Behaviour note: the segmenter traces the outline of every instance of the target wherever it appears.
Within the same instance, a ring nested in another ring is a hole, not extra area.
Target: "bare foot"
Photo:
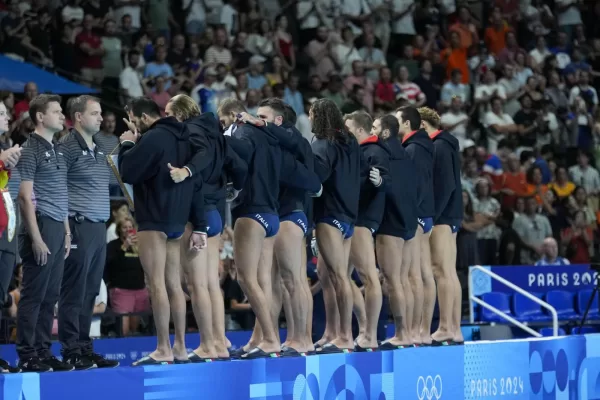
[[[201,358],[205,358],[204,359],[208,358],[213,359],[213,358],[217,358],[218,356],[216,352],[209,352],[205,351],[199,347],[192,352],[194,353]]]
[[[331,344],[336,346],[341,349],[352,349],[354,348],[354,344],[352,340],[343,340],[341,339],[337,338],[328,343],[332,343]]]
[[[172,351],[166,352],[164,352],[157,350],[147,355],[149,357],[157,361],[161,361],[172,362],[174,361],[174,357]],[[186,357],[187,359],[187,353],[186,355],[185,359]]]
[[[367,340],[367,338],[363,337],[357,337],[356,341],[355,342],[358,346],[364,349],[372,348],[376,348],[379,346],[376,339]]]
[[[258,347],[266,353],[279,353],[281,350],[281,346],[279,343],[271,342],[265,342],[263,341],[256,346],[254,347]]]
[[[383,342],[389,343],[395,346],[409,346],[413,344],[414,344],[412,340],[408,339],[404,339],[396,337],[392,337],[392,338],[387,339]]]
[[[174,345],[172,351],[173,355],[176,360],[187,360],[188,358],[187,354],[187,350],[185,346],[181,347],[177,345]]]

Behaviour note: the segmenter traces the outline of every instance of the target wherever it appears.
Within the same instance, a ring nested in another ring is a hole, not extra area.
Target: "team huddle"
[[[256,117],[249,114],[242,103],[231,98],[220,103],[217,121],[212,114],[202,114],[193,99],[180,94],[171,99],[166,108],[167,118],[161,118],[158,106],[147,98],[133,99],[128,107],[129,130],[120,137],[119,167],[123,182],[133,185],[140,259],[147,276],[158,340],[157,350],[138,361],[136,365],[202,362],[234,358],[245,359],[400,349],[409,347],[461,344],[461,289],[455,269],[457,231],[462,221],[462,197],[458,141],[450,134],[439,129],[440,117],[430,108],[403,107],[374,121],[368,113],[358,112],[343,116],[335,104],[323,98],[313,103],[309,115],[315,137],[310,144],[295,128],[296,113],[280,99],[265,99],[259,106]],[[223,301],[218,279],[219,241],[227,201],[232,203],[237,279],[257,318],[251,340],[240,349],[229,351],[230,344],[225,335]],[[325,303],[326,323],[323,338],[312,344],[312,295],[304,274],[306,264],[305,237],[314,231],[319,251],[317,269]],[[201,338],[201,345],[189,355],[185,349],[185,302],[180,271],[184,272]],[[377,265],[383,276],[395,325],[395,336],[378,343],[377,324],[382,304],[382,292]],[[288,328],[286,341],[281,344],[277,322],[283,306]],[[441,321],[436,332],[430,332],[437,293]],[[364,286],[364,296],[349,277],[355,268]],[[359,321],[359,335],[353,339],[351,324],[353,311]],[[168,337],[170,316],[176,329],[173,348]]]

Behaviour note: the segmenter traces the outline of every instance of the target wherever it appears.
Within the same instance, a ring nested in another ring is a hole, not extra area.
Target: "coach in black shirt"
[[[54,134],[62,130],[65,117],[62,112],[60,96],[43,94],[34,98],[30,103],[29,114],[36,128],[23,145],[21,158],[17,166],[22,178],[18,198],[23,220],[19,237],[20,254],[23,261],[23,272],[21,298],[18,304],[17,319],[17,352],[19,356],[19,367],[25,372],[68,371],[74,368],[52,356],[50,348],[55,303],[58,301],[65,260],[70,250],[70,229],[68,225],[67,168],[65,158],[60,146],[52,142]]]
[[[102,120],[102,110],[98,99],[85,95],[72,99],[69,111],[74,129],[61,139],[61,146],[67,166],[67,174],[69,225],[72,235],[70,256],[66,259],[58,311],[58,331],[62,349],[63,361],[79,370],[97,367],[115,367],[119,365],[117,361],[108,360],[93,352],[93,345],[89,335],[95,299],[99,292],[106,258],[106,223],[110,215],[109,184],[109,173],[106,156],[94,140],[95,134],[99,131]]]

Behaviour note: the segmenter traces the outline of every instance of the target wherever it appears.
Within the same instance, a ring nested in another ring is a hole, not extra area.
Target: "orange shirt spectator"
[[[491,25],[485,29],[484,40],[488,49],[492,54],[497,55],[506,47],[506,34],[510,29],[509,25],[504,21],[500,7],[494,7],[491,18]]]
[[[526,179],[525,173],[521,171],[515,173],[507,171],[503,173],[500,185],[500,189],[503,193],[502,202],[502,206],[513,208],[518,197],[525,197],[528,193],[528,185]]]
[[[460,44],[462,48],[467,49],[479,42],[479,37],[477,32],[477,28],[471,20],[471,16],[469,8],[464,6],[460,6],[458,10],[459,17],[456,23],[452,24],[449,30],[454,31],[458,33],[460,37]]]
[[[456,69],[460,70],[462,74],[462,78],[461,83],[466,84],[470,84],[470,75],[467,60],[467,48],[461,47],[459,32],[453,31],[450,38],[451,47],[443,50],[441,54],[442,60],[445,60],[446,64],[447,80],[451,79],[452,72]]]
[[[510,31],[510,29],[505,23],[501,27],[497,27],[491,26],[485,29],[485,35],[484,39],[487,46],[491,54],[498,55],[506,46],[506,33]]]
[[[527,186],[526,197],[535,196],[535,198],[538,204],[541,205],[543,204],[543,196],[545,196],[548,191],[549,190],[547,185],[542,184],[538,185],[532,184],[527,184]]]

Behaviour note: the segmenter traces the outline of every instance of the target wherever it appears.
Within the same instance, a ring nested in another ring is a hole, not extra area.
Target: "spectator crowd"
[[[600,2],[593,0],[462,0],[110,0],[7,0],[0,2],[0,50],[8,57],[33,63],[86,85],[101,88],[105,109],[118,110],[128,97],[149,96],[163,108],[175,94],[186,93],[193,97],[205,112],[215,112],[220,101],[232,97],[243,101],[250,113],[255,113],[260,99],[276,96],[291,105],[298,115],[297,129],[309,140],[313,137],[306,110],[316,98],[331,98],[345,114],[362,109],[377,117],[404,105],[426,106],[438,110],[443,127],[458,138],[463,156],[463,191],[465,219],[458,235],[458,268],[465,276],[469,264],[500,265],[587,263],[599,258],[600,176],[598,172],[600,132],[599,98],[600,76]],[[147,310],[147,295],[135,247],[135,223],[125,207],[116,203],[109,231],[109,249],[105,277],[114,311],[132,313]],[[29,100],[37,94],[36,82],[29,82],[17,99],[10,93],[1,93],[0,98],[12,114],[12,133],[3,137],[4,144],[22,143],[33,127],[27,113]],[[224,266],[222,273],[227,308],[237,310],[250,308],[235,281],[230,238],[226,231],[221,256]],[[109,153],[117,144],[118,112],[105,114],[101,136]],[[139,326],[139,317],[123,320],[123,332],[135,332]],[[235,316],[230,325],[248,326],[242,317]],[[118,194],[118,185],[113,181],[113,194]]]

